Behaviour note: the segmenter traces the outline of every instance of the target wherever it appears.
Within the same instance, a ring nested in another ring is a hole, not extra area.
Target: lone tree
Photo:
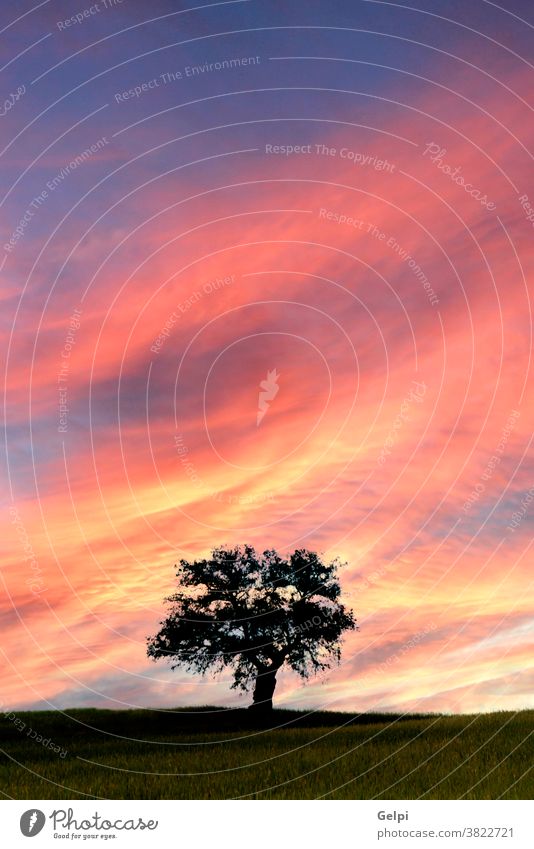
[[[339,600],[341,591],[337,574],[339,562],[324,563],[316,553],[301,548],[285,559],[272,549],[259,554],[249,545],[231,549],[219,548],[212,551],[211,558],[189,562],[182,559],[177,570],[179,590],[166,599],[171,608],[158,633],[148,640],[148,657],[170,659],[172,668],[182,667],[202,674],[211,669],[217,673],[227,666],[233,670],[233,688],[249,689],[254,684],[252,708],[271,709],[278,670],[285,664],[305,679],[340,660],[341,638],[344,631],[357,628],[354,616]]]

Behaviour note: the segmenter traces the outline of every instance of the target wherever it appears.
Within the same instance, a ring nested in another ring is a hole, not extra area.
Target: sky
[[[534,188],[532,177],[533,8],[527,1],[293,2],[237,0],[222,3],[100,0],[94,3],[19,0],[0,9],[1,131],[0,329],[4,378],[1,595],[2,709],[246,704],[248,699],[230,690],[231,674],[201,678],[146,659],[146,637],[156,632],[179,559],[203,556],[214,546],[246,544],[287,553],[302,546],[339,560],[344,602],[355,610],[360,629],[346,637],[340,666],[304,685],[292,672],[279,675],[277,705],[312,709],[469,712],[534,707],[532,541],[534,523],[532,327]]]

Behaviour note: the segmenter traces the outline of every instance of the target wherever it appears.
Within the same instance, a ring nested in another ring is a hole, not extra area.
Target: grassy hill
[[[0,716],[0,789],[5,796],[18,799],[120,798],[225,799],[242,797],[268,799],[371,799],[461,798],[472,799],[530,799],[534,795],[533,752],[534,711],[506,712],[467,716],[413,715],[407,716],[321,712],[311,713],[276,710],[268,721],[248,711],[205,707],[196,709],[111,711],[92,709],[74,709],[67,712],[25,712]]]

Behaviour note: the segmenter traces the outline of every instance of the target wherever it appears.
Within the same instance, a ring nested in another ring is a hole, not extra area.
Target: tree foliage
[[[297,550],[286,559],[272,549],[259,554],[249,545],[233,548],[216,548],[210,558],[189,562],[182,559],[177,569],[178,591],[166,599],[170,608],[157,634],[148,639],[148,655],[154,659],[165,658],[170,660],[172,668],[181,667],[198,673],[217,672],[228,666],[233,672],[233,686],[246,690],[255,682],[254,701],[269,704],[275,684],[276,672],[285,664],[304,678],[327,668],[340,659],[342,632],[356,627],[354,616],[339,600],[341,591],[337,574],[339,561],[324,563],[316,553],[303,549]]]

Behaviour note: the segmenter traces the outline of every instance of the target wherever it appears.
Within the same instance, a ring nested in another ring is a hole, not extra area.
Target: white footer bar
[[[48,847],[68,844],[127,847],[185,847],[189,849],[299,849],[369,849],[373,847],[403,847],[407,849],[502,847],[506,849],[534,849],[534,803],[527,801],[199,801],[146,800],[18,801],[6,800],[1,802],[2,844],[8,847]]]

